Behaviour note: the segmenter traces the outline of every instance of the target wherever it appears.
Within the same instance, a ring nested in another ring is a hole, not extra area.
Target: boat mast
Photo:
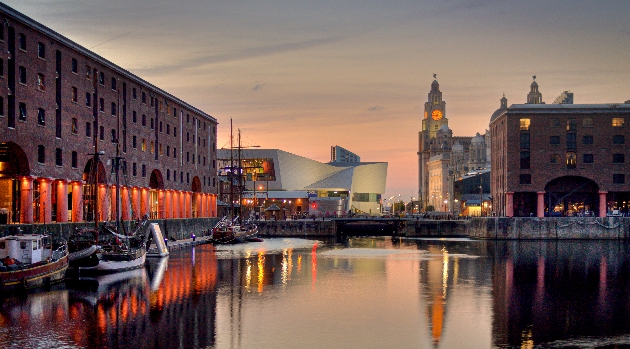
[[[233,159],[233,136],[232,119],[230,119],[230,170],[228,174],[229,184],[230,182],[230,220],[232,220],[234,216],[234,199],[233,176],[234,166]]]
[[[237,153],[238,161],[237,165],[238,175],[238,183],[237,195],[239,202],[240,213],[239,211],[240,222],[243,218],[242,198],[243,190],[243,182],[242,184],[243,176],[243,170],[241,160],[241,132],[239,127],[238,132],[238,144]]]
[[[99,158],[98,141],[96,141],[93,161],[94,177],[94,182],[92,188],[93,192],[94,212],[94,218],[95,228],[98,229],[98,189],[99,175],[98,177],[99,171]],[[94,138],[97,138],[96,134]]]

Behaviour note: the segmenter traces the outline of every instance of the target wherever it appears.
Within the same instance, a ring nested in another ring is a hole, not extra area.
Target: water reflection
[[[490,245],[489,251],[494,260],[495,344],[502,347],[526,347],[543,343],[553,347],[576,346],[579,340],[580,346],[599,347],[601,338],[622,336],[617,339],[607,338],[607,343],[626,345],[630,343],[625,336],[630,332],[630,322],[627,315],[630,308],[629,270],[627,245],[623,242],[611,241],[583,242],[514,242]]]
[[[630,324],[627,315],[630,305],[630,257],[622,241],[543,242],[516,242],[425,240],[354,239],[342,246],[297,239],[271,239],[261,243],[216,247],[205,245],[186,252],[172,254],[169,259],[154,260],[144,269],[97,278],[77,280],[49,291],[2,299],[0,305],[0,348],[240,348],[261,347],[340,348],[423,347],[440,348],[627,347],[630,342]]]

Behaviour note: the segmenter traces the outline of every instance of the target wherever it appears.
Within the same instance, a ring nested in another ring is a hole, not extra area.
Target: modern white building
[[[266,200],[271,199],[277,204],[290,204],[290,212],[320,215],[328,213],[339,215],[350,212],[357,213],[380,214],[381,195],[385,192],[388,163],[384,162],[338,162],[324,163],[277,149],[241,149],[240,155],[232,154],[233,158],[240,159],[244,174],[245,198],[255,198],[258,209],[264,209],[272,204]],[[230,158],[230,150],[218,150],[218,159]],[[253,203],[245,201],[245,205]]]

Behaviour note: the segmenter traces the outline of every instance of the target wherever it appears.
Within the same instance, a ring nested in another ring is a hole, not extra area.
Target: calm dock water
[[[420,347],[425,348],[619,348],[630,347],[630,257],[626,243],[617,241],[478,241],[465,239],[431,240],[351,239],[345,247],[319,241],[287,238],[267,239],[263,242],[223,246],[203,245],[175,251],[167,259],[152,260],[145,269],[91,279],[73,280],[48,291],[35,292],[24,297],[3,297],[0,304],[0,347],[6,348],[344,348]]]

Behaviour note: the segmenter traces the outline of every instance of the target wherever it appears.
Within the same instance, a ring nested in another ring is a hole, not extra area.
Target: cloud
[[[381,111],[385,108],[383,106],[375,105],[377,106],[373,106],[367,109],[367,110],[371,112]]]
[[[267,84],[265,83],[259,84],[259,83],[255,85],[252,89],[253,91],[257,91],[261,89],[262,89],[263,86]]]
[[[136,71],[158,71],[161,73],[171,72],[186,68],[186,69],[197,68],[212,64],[222,63],[249,59],[289,52],[307,49],[339,41],[344,38],[335,36],[325,38],[315,39],[293,42],[286,42],[266,46],[248,47],[243,48],[224,53],[203,55],[192,59],[177,62],[177,64],[171,65],[154,66],[150,68],[136,69]]]

